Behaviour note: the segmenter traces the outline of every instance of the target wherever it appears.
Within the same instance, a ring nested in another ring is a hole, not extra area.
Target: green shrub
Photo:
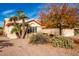
[[[0,36],[4,35],[3,34],[3,29],[0,29]]]
[[[33,34],[30,39],[30,43],[37,44],[43,44],[49,42],[47,41],[48,39],[49,38],[41,33],[36,33],[38,34]]]
[[[74,48],[75,46],[75,44],[73,40],[71,39],[73,38],[65,37],[53,37],[52,39],[52,43],[54,47],[67,48]]]
[[[3,29],[3,27],[0,27],[0,29]]]

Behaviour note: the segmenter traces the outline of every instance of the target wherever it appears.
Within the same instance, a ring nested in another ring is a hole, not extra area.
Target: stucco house
[[[50,28],[48,29],[44,28],[46,24],[43,24],[42,22],[42,24],[38,21],[40,20],[28,20],[30,21],[26,20],[25,19],[26,24],[28,22],[30,26],[29,30],[28,28],[28,33],[36,33],[40,32],[50,34],[59,35],[60,31],[59,33],[59,28]],[[4,31],[5,35],[9,38],[12,39],[16,39],[17,37],[15,33],[12,34],[11,31],[13,27],[13,22],[9,21],[9,18],[5,18]],[[76,26],[76,28],[70,29],[62,29],[62,36],[68,37],[72,37],[78,34],[79,36],[78,32],[79,34],[79,27]],[[22,22],[23,21],[18,21],[16,22],[21,24]],[[76,34],[75,35],[75,33],[76,33]]]
[[[17,37],[15,33],[12,34],[11,31],[13,27],[13,22],[8,20],[10,19],[9,18],[5,18],[4,31],[5,34],[8,38],[12,39],[16,39]],[[26,24],[28,22],[30,26],[29,30],[27,31],[34,32],[41,32],[42,28],[40,24],[40,23],[35,20],[31,20],[29,21],[25,20]],[[15,21],[18,23],[22,23],[22,21]]]

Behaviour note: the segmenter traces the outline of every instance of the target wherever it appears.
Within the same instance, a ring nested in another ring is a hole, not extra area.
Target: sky
[[[4,21],[3,23],[4,19],[4,18],[8,18],[12,16],[16,15],[16,11],[19,10],[23,10],[27,16],[31,19],[39,18],[40,11],[41,11],[46,8],[51,6],[51,4],[39,3],[0,3],[0,26],[3,26]],[[76,4],[69,4],[70,6],[74,6]]]

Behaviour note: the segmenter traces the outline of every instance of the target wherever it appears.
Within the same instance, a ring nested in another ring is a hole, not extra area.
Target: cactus
[[[52,44],[54,47],[67,48],[74,48],[75,46],[75,44],[71,38],[67,37],[63,37],[59,36],[61,37],[56,37],[52,38]]]

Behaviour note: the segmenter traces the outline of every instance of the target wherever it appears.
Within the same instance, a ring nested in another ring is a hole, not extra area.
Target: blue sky
[[[0,3],[0,26],[4,25],[3,24],[4,18],[6,18],[10,17],[14,15],[16,15],[16,11],[19,10],[23,10],[28,17],[33,18],[38,18],[39,16],[40,11],[47,7],[50,7],[51,5],[51,4],[37,3]],[[69,4],[70,6],[74,6],[76,4]]]
[[[4,25],[3,24],[4,18],[7,18],[12,16],[15,15],[17,10],[23,10],[26,14],[28,17],[33,18],[38,18],[39,12],[41,11],[42,7],[43,4],[34,4],[30,3],[32,4],[27,3],[23,4],[22,2],[21,4],[15,3],[3,3],[1,4],[0,5],[0,26]]]

